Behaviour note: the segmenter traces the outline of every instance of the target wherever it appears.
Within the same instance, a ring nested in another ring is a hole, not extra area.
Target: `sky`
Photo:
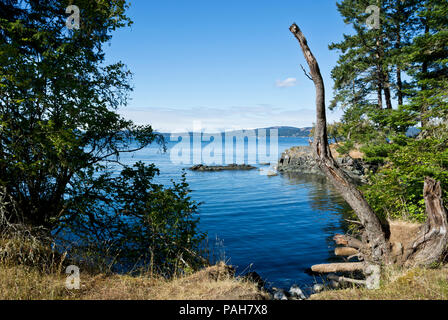
[[[236,129],[249,129],[276,126],[287,126],[302,127],[311,126],[315,118],[314,106],[315,92],[313,83],[305,76],[300,66],[306,64],[297,41],[288,29],[291,24],[296,22],[308,39],[309,44],[319,62],[326,86],[328,103],[331,99],[333,85],[330,74],[338,58],[338,52],[328,50],[330,42],[339,42],[345,33],[350,33],[350,27],[345,25],[336,8],[336,0],[270,0],[207,0],[133,0],[128,13],[134,23],[131,27],[116,31],[112,40],[105,48],[108,63],[123,61],[133,74],[131,99],[126,107],[120,108],[119,113],[138,124],[151,124],[154,129],[164,132],[177,132],[190,130],[199,123],[204,131],[212,132]],[[340,112],[327,112],[330,123],[341,116]]]

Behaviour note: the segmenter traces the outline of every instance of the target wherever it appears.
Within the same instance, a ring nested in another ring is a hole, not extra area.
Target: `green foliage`
[[[339,153],[343,155],[348,155],[351,150],[353,150],[354,146],[354,142],[352,140],[348,140],[338,146],[337,151]]]
[[[93,245],[95,254],[94,259],[102,259],[103,263],[113,264],[117,268],[133,269],[138,267],[149,268],[167,276],[180,270],[193,269],[204,264],[204,259],[197,254],[200,244],[204,239],[205,235],[197,230],[198,219],[197,212],[198,204],[189,197],[190,192],[184,173],[179,183],[173,182],[170,188],[152,182],[154,175],[158,174],[154,167],[138,162],[134,166],[123,169],[118,176],[110,172],[102,173],[101,178],[86,184],[88,188],[82,196],[73,197],[72,210],[86,212],[86,214],[69,215],[62,222],[59,228],[63,231],[70,230],[70,234],[76,234],[78,248],[84,247],[84,251],[91,251]],[[109,260],[113,257],[114,261]]]
[[[39,1],[12,1],[0,1],[0,185],[14,201],[17,214],[9,214],[8,218],[11,222],[43,227],[55,233],[70,230],[70,236],[82,247],[96,247],[100,253],[116,258],[119,263],[137,263],[137,255],[145,263],[148,256],[164,270],[172,270],[176,260],[191,264],[186,250],[195,249],[202,235],[197,234],[195,213],[198,205],[188,197],[188,187],[184,180],[168,189],[150,182],[158,172],[154,166],[140,163],[133,166],[122,165],[120,158],[123,154],[137,152],[154,142],[163,143],[162,137],[154,133],[151,126],[138,126],[120,116],[116,111],[118,107],[126,105],[131,86],[129,82],[131,75],[122,62],[106,65],[102,46],[110,40],[112,31],[132,24],[126,13],[128,5],[125,0],[79,0],[75,3],[80,9],[81,25],[79,30],[67,30],[65,22],[66,18],[65,9],[72,1],[45,0]]]
[[[341,149],[341,153],[347,153],[354,144],[359,144],[367,162],[379,165],[379,170],[370,176],[370,183],[363,188],[370,204],[381,217],[400,218],[420,221],[424,220],[423,184],[425,176],[430,176],[442,182],[443,188],[448,188],[447,167],[448,156],[447,151],[448,85],[448,3],[444,0],[406,1],[396,0],[368,1],[342,0],[337,7],[346,22],[353,26],[353,34],[345,35],[343,41],[330,45],[330,49],[339,50],[341,54],[337,65],[332,72],[335,93],[331,108],[343,108],[342,131],[347,141]],[[365,24],[366,18],[364,11],[370,4],[379,6],[381,10],[380,29],[369,30]],[[418,135],[413,137],[405,136],[410,128],[419,129]],[[391,102],[395,93],[396,103]]]
[[[364,160],[370,163],[380,164],[384,164],[388,157],[390,153],[396,151],[396,145],[387,143],[382,144],[366,145],[362,147],[361,146],[361,150],[364,154]]]
[[[384,217],[395,218],[401,218],[423,222],[426,218],[425,213],[425,206],[423,196],[424,177],[428,176],[432,177],[441,182],[444,189],[448,188],[448,135],[441,139],[435,139],[431,138],[418,140],[409,138],[405,146],[392,145],[395,150],[379,149],[378,153],[386,163],[376,174],[371,176],[371,183],[363,188],[367,199],[376,212]],[[446,204],[448,200],[447,193],[445,191],[444,198]],[[372,154],[376,151],[372,149]]]
[[[328,138],[336,143],[337,143],[342,140],[344,140],[344,128],[341,122],[335,122],[331,124],[326,125],[328,126],[327,127]]]

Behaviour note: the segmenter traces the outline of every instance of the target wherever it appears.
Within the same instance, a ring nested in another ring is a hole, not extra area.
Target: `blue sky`
[[[110,44],[106,49],[108,62],[123,61],[134,74],[132,81],[134,87],[128,107],[120,109],[120,113],[140,124],[151,124],[155,129],[168,132],[190,130],[194,121],[200,121],[206,131],[277,126],[310,126],[314,120],[314,84],[304,76],[299,64],[305,63],[297,41],[287,28],[295,21],[305,34],[320,64],[327,89],[327,101],[331,100],[332,86],[330,71],[337,61],[338,53],[328,50],[328,43],[342,40],[342,34],[350,32],[350,27],[345,25],[336,9],[336,2],[332,0],[284,0],[280,1],[250,0],[203,1],[167,0],[133,0],[128,13],[134,22],[133,26],[116,32]],[[329,113],[329,121],[338,119],[341,113]]]

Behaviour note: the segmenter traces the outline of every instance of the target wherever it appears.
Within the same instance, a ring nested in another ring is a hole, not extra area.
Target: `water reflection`
[[[326,243],[328,248],[328,258],[323,262],[340,262],[344,259],[334,255],[334,250],[335,244],[332,237],[337,233],[343,232],[347,232],[348,228],[348,224],[347,219],[350,219],[352,210],[342,197],[329,181],[323,176],[312,174],[306,174],[286,172],[281,175],[287,179],[289,185],[301,185],[306,187],[309,189],[308,198],[309,206],[316,212],[320,213],[336,212],[329,220],[328,216],[322,217],[327,219],[327,223],[322,223],[318,225],[326,236]]]

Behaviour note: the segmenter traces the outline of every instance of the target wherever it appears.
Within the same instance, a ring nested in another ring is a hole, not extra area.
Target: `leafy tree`
[[[43,0],[2,0],[0,7],[0,184],[14,200],[16,210],[10,210],[9,221],[44,227],[56,234],[69,228],[73,237],[83,246],[96,245],[103,254],[108,250],[119,257],[140,256],[172,268],[174,260],[181,256],[180,251],[194,249],[202,236],[197,233],[195,213],[198,205],[188,197],[189,190],[184,178],[181,183],[165,188],[150,181],[159,173],[154,166],[141,163],[130,166],[120,163],[120,155],[139,151],[154,142],[163,143],[162,138],[153,132],[151,126],[138,126],[117,114],[117,108],[126,104],[131,87],[129,83],[130,73],[122,62],[106,65],[102,46],[109,41],[114,30],[130,25],[131,21],[126,15],[127,4],[125,0],[79,0],[75,3],[80,9],[80,29],[69,30],[66,26],[66,8],[73,1]]]

